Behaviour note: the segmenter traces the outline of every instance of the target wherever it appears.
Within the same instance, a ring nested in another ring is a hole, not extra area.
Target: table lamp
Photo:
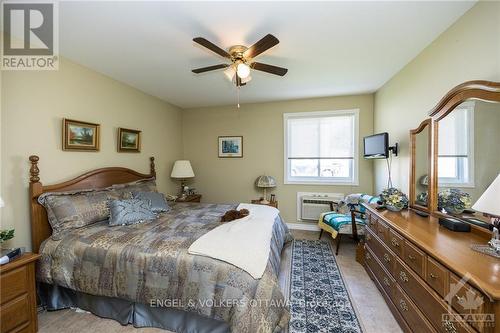
[[[276,187],[276,182],[275,178],[271,176],[261,175],[256,179],[255,184],[258,188],[263,188],[264,194],[263,198],[265,198],[260,202],[264,204],[269,204],[269,202],[267,199],[267,188],[271,188]]]
[[[486,190],[476,202],[472,207],[474,210],[482,212],[486,216],[490,217],[492,219],[493,229],[493,234],[492,238],[488,244],[496,251],[494,252],[500,253],[500,236],[499,232],[500,224],[500,173],[490,186]]]
[[[171,174],[171,178],[180,179],[181,183],[181,195],[185,194],[184,193],[184,188],[186,179],[192,178],[195,176],[191,165],[189,160],[177,160],[174,164]]]

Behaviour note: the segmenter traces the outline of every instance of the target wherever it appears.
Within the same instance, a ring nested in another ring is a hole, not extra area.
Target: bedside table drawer
[[[18,296],[22,294],[27,292],[28,288],[28,274],[26,266],[23,266],[2,274],[0,282],[2,286],[0,289],[0,296],[1,304],[6,303]]]
[[[27,293],[17,298],[12,301],[1,306],[0,311],[0,332],[8,332],[17,327],[19,327],[29,323],[30,319],[30,313],[28,310],[30,307],[30,303]]]

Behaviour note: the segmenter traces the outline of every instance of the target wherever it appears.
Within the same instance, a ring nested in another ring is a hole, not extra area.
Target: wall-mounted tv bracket
[[[388,150],[394,154],[394,156],[398,156],[398,151],[399,151],[398,147],[399,147],[398,143],[395,143],[394,146],[390,146],[389,145]]]

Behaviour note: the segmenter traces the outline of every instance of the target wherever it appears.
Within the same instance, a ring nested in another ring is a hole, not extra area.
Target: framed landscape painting
[[[141,131],[137,130],[128,129],[122,128],[118,128],[118,152],[140,152],[141,144]]]
[[[86,122],[73,120],[64,118],[63,121],[63,150],[70,151],[99,151],[100,137],[100,125]]]
[[[243,157],[243,136],[218,136],[218,158],[239,158]]]

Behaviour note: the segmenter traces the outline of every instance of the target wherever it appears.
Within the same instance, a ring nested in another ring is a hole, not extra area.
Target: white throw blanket
[[[195,241],[188,249],[188,253],[198,255],[206,256],[227,262],[244,270],[250,274],[255,279],[261,278],[268,263],[274,222],[279,213],[276,208],[265,205],[258,205],[241,203],[236,209],[248,209],[250,213],[247,217],[223,223],[219,226],[205,234]]]

